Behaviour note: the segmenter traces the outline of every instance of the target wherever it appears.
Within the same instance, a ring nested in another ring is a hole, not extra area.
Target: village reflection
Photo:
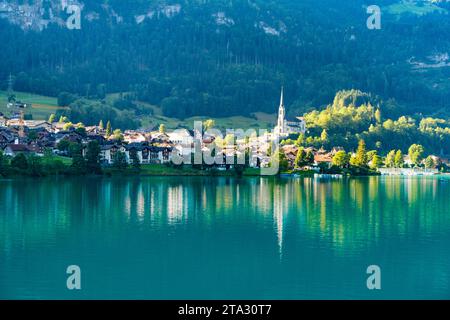
[[[23,246],[31,243],[52,241],[56,242],[68,232],[82,232],[85,227],[112,234],[125,224],[151,230],[160,230],[194,225],[205,230],[216,228],[226,228],[232,225],[246,224],[263,237],[273,237],[274,250],[276,246],[281,259],[289,239],[320,240],[339,254],[357,253],[367,249],[381,238],[393,235],[407,236],[418,231],[424,234],[430,234],[443,225],[450,225],[448,185],[436,178],[368,178],[325,180],[311,178],[297,179],[257,178],[236,179],[228,178],[164,178],[84,179],[2,180],[0,186],[0,250],[7,255],[13,244]]]

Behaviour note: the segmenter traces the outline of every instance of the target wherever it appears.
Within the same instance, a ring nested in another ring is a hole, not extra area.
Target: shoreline
[[[152,177],[162,178],[167,177],[174,178],[178,177],[182,178],[189,177],[216,178],[266,178],[289,179],[299,179],[304,178],[325,179],[336,180],[348,178],[359,178],[382,177],[425,178],[435,177],[440,178],[446,177],[450,178],[450,173],[440,173],[432,175],[383,175],[379,174],[361,175],[329,174],[322,174],[318,173],[312,174],[297,174],[283,173],[275,175],[245,174],[240,175],[229,172],[220,172],[199,174],[190,172],[182,173],[153,173],[119,172],[107,172],[103,174],[87,174],[83,175],[65,174],[54,174],[38,176],[16,174],[7,176],[0,176],[0,180],[38,179],[55,178],[112,178],[125,177],[129,178]]]

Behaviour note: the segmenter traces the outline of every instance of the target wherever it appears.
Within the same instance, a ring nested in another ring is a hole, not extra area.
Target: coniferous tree
[[[361,167],[366,167],[368,162],[367,159],[366,149],[366,145],[364,140],[360,140],[358,146],[358,148],[356,152],[355,161],[355,165]]]
[[[138,155],[137,150],[133,148],[133,149],[130,150],[130,158],[132,165],[133,169],[138,170],[140,170],[141,164]]]
[[[83,156],[83,153],[81,144],[77,143],[71,143],[70,147],[69,148],[72,159],[71,169],[74,174],[85,174],[87,170],[86,162]]]
[[[380,109],[377,109],[375,113],[375,119],[377,123],[381,123],[382,122],[381,113]]]
[[[305,166],[306,164],[306,154],[303,148],[299,148],[295,159],[294,164],[295,168],[300,168]]]
[[[371,161],[371,168],[374,169],[380,168],[383,164],[383,161],[381,157],[377,154],[375,154]]]
[[[327,143],[328,141],[328,134],[326,129],[323,129],[322,133],[321,134],[321,140],[323,143]]]
[[[4,176],[7,175],[7,162],[3,153],[4,152],[0,150],[0,176]]]
[[[106,131],[106,136],[109,137],[110,137],[112,133],[111,122],[109,121],[107,122]]]
[[[55,114],[51,114],[49,117],[48,121],[50,124],[54,122],[56,118]]]
[[[88,144],[86,154],[86,168],[88,173],[96,174],[100,174],[101,172],[100,159],[100,147],[98,142],[96,141],[90,141]]]
[[[128,166],[126,155],[124,152],[119,151],[115,153],[113,160],[113,167],[118,170],[121,171],[125,171]]]

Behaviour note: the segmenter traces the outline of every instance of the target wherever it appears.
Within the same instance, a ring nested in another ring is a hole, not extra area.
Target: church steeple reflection
[[[284,223],[285,205],[283,199],[284,190],[281,189],[281,186],[278,185],[273,188],[273,218],[277,237],[277,241],[280,257],[282,259],[283,249],[283,231]]]

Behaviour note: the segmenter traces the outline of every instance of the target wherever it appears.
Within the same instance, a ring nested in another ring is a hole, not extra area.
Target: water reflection
[[[284,198],[285,192],[287,190],[282,190],[282,186],[278,185],[274,187],[273,194],[273,217],[275,225],[276,235],[277,233],[278,244],[280,255],[282,258],[283,242],[283,223],[285,211],[285,207],[287,203]]]
[[[450,283],[448,265],[441,261],[450,259],[450,251],[443,241],[450,233],[450,186],[437,178],[414,178],[382,177],[335,180],[257,178],[242,179],[194,177],[190,178],[121,178],[106,179],[86,178],[80,179],[0,180],[0,262],[13,261],[19,253],[30,254],[36,248],[69,248],[74,241],[86,241],[84,251],[96,242],[110,246],[112,251],[119,252],[118,246],[138,246],[146,252],[156,252],[163,257],[165,249],[190,262],[183,252],[204,252],[191,261],[193,269],[213,251],[216,260],[230,255],[250,266],[264,264],[277,269],[277,262],[293,268],[301,265],[300,260],[304,261],[327,258],[365,261],[368,254],[390,262],[403,254],[414,254],[428,256],[425,260],[436,262],[427,267],[427,272],[439,274],[440,282],[436,286],[446,286]],[[129,235],[141,234],[143,238],[133,243]],[[170,260],[164,266],[163,270],[170,268]],[[201,263],[209,264],[208,260]]]
[[[128,223],[152,224],[161,226],[199,221],[207,225],[235,219],[237,215],[250,219],[258,228],[258,223],[272,217],[278,247],[281,253],[283,246],[283,236],[287,229],[304,230],[321,238],[328,238],[330,243],[336,250],[363,249],[372,241],[376,242],[382,235],[397,234],[406,236],[413,232],[419,231],[425,234],[432,234],[434,230],[449,224],[449,210],[448,184],[441,184],[439,179],[427,178],[366,178],[337,181],[315,181],[311,179],[281,180],[263,178],[238,180],[226,179],[155,179],[92,179],[88,181],[75,180],[2,180],[0,188],[0,204],[2,211],[0,217],[2,247],[14,240],[10,238],[16,231],[21,230],[23,244],[43,238],[53,237],[65,230],[85,224],[101,228]]]

